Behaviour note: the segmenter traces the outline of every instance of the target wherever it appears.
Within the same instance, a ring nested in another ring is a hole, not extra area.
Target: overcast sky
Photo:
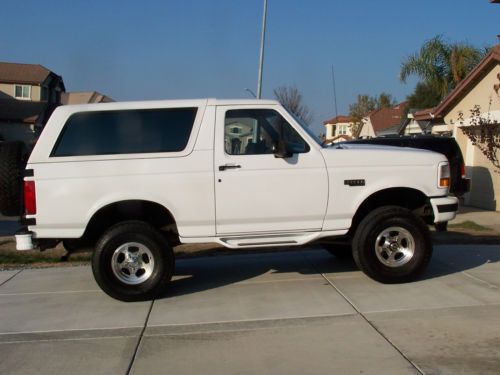
[[[237,0],[77,1],[19,1],[3,1],[0,40],[0,61],[42,64],[62,76],[68,91],[98,91],[120,100],[216,97],[223,98],[249,97],[245,87],[256,92],[263,0]],[[403,85],[398,79],[399,68],[402,60],[420,47],[424,41],[440,33],[450,41],[466,41],[479,46],[493,45],[498,42],[496,35],[500,33],[500,4],[491,4],[489,0],[422,0],[418,1],[362,0],[268,0],[268,21],[263,86],[263,98],[273,98],[273,87],[295,84],[303,93],[305,102],[313,110],[315,131],[322,130],[321,122],[334,114],[331,66],[335,69],[339,114],[346,114],[349,106],[360,92],[375,95],[385,90],[401,101],[413,90],[416,80]]]

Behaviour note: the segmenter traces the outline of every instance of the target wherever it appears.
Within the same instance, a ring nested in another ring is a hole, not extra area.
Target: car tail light
[[[465,166],[462,162],[460,165],[461,177],[464,178],[466,177]]]
[[[446,163],[440,163],[439,167],[438,168],[438,184],[439,188],[449,188],[450,186],[450,170],[449,165],[446,161]]]
[[[35,185],[35,181],[25,181],[24,184],[24,198],[25,214],[30,215],[35,215],[36,213],[36,200]]]

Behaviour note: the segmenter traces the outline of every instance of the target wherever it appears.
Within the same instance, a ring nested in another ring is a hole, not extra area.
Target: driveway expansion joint
[[[302,253],[301,253],[306,262],[308,262],[314,270],[320,274],[331,287],[335,289],[335,291],[341,295],[345,300],[370,327],[376,332],[395,350],[419,373],[422,375],[425,375],[425,372],[415,363],[406,356],[395,344],[374,325],[360,310],[349,298],[332,283],[324,273],[320,272],[314,264]]]
[[[315,325],[319,325],[327,323],[334,319],[350,318],[358,316],[356,313],[346,313],[342,314],[337,314],[293,317],[270,319],[265,319],[243,320],[195,323],[170,324],[164,325],[148,326],[145,335],[146,337],[157,336],[178,336],[182,335],[216,333],[237,332],[274,329],[296,327]]]
[[[147,327],[151,312],[152,312],[153,307],[155,300],[152,300],[143,326],[139,335],[132,357],[125,374],[128,375],[130,374],[134,363],[137,357],[139,348],[143,339],[145,331]]]
[[[20,270],[6,280],[1,283],[0,282],[0,287],[2,286],[11,280],[23,271],[23,269],[20,269]]]

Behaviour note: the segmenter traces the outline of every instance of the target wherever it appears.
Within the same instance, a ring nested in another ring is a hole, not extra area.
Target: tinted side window
[[[232,155],[265,154],[273,154],[276,143],[280,140],[285,140],[293,153],[303,153],[309,151],[309,146],[296,131],[278,112],[268,109],[247,109],[245,110],[230,110],[226,112],[224,137],[226,153]]]
[[[182,151],[187,145],[198,108],[181,108],[179,109],[151,109],[83,112],[72,115],[66,123],[52,152],[51,156],[76,156],[168,152],[175,152]]]

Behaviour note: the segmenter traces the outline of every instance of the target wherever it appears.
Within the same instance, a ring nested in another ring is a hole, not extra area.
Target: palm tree
[[[423,82],[431,86],[440,93],[442,99],[445,96],[478,64],[488,51],[487,49],[482,50],[466,43],[454,43],[450,44],[443,40],[442,36],[438,35],[424,43],[419,52],[408,57],[401,65],[400,78],[402,82],[405,82],[409,76],[414,74],[420,77]]]

